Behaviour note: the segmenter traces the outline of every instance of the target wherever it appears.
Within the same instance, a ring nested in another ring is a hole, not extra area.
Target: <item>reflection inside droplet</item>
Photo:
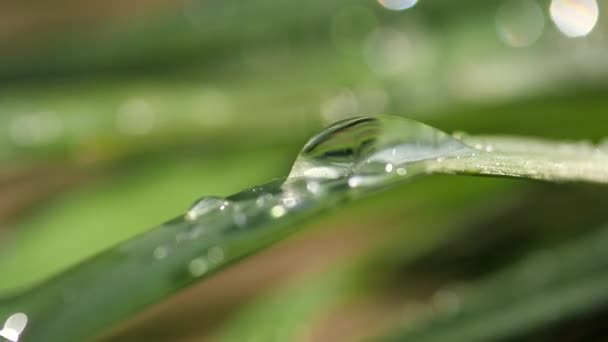
[[[551,18],[560,31],[565,35],[569,37],[580,37],[588,35],[592,31],[596,24],[598,19],[599,13],[598,5],[596,0],[552,0],[550,7],[550,12]]]
[[[19,337],[27,325],[28,319],[27,315],[23,313],[15,313],[8,318],[5,322],[2,330],[0,330],[0,336],[5,338],[12,342],[17,342],[19,339]]]
[[[390,10],[398,11],[407,9],[413,7],[419,1],[417,0],[378,0],[379,4],[380,4],[384,7]]]
[[[544,27],[544,16],[542,10],[536,1],[532,0],[507,0],[499,7],[496,17],[496,25],[498,34],[501,40],[506,44],[512,47],[526,47],[532,45],[542,34]]]

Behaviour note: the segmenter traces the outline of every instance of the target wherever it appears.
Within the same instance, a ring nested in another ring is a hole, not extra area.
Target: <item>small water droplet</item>
[[[271,216],[277,218],[281,217],[285,215],[287,211],[285,207],[282,205],[276,205],[272,207],[270,211]]]
[[[260,195],[256,200],[256,205],[259,207],[264,207],[268,201],[269,203],[270,199],[271,201],[273,196],[271,194],[267,193]]]
[[[355,188],[359,186],[362,182],[362,181],[361,177],[356,177],[356,176],[348,179],[348,184],[351,188]]]
[[[209,197],[204,197],[194,203],[191,207],[187,212],[185,216],[186,220],[195,220],[201,216],[206,214],[217,209],[223,210],[229,204],[226,200],[222,198],[213,196],[207,196]]]
[[[167,257],[169,253],[169,251],[167,247],[163,246],[159,246],[155,248],[153,254],[154,256],[157,260],[161,260]]]
[[[441,163],[446,159],[444,157],[440,157],[435,160],[439,163]]]
[[[219,206],[219,210],[224,210],[228,208],[230,204],[230,202],[226,201],[225,201]]]
[[[393,170],[393,164],[389,163],[387,165],[386,163],[385,170],[387,173],[391,173]]]
[[[225,254],[223,247],[215,246],[210,248],[207,254],[208,254],[208,260],[213,264],[217,264],[221,263],[224,260]]]
[[[407,170],[404,168],[398,168],[397,170],[397,174],[401,176],[403,176],[407,175]]]
[[[236,212],[234,215],[234,221],[236,225],[240,227],[244,227],[247,223],[247,215],[241,212]]]
[[[206,273],[207,272],[209,267],[208,264],[207,260],[204,258],[200,257],[192,260],[188,265],[188,270],[192,277],[199,277]]]

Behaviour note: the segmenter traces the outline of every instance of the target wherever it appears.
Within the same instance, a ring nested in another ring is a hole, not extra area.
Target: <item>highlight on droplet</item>
[[[28,318],[26,314],[22,313],[15,313],[8,318],[5,322],[2,330],[0,330],[0,336],[12,342],[17,342],[19,339],[19,337],[24,330],[28,322]]]
[[[417,4],[418,0],[378,0],[378,3],[384,7],[390,10],[397,11],[405,10],[410,8]]]
[[[550,15],[552,20],[559,30],[565,35],[569,37],[582,37],[587,35],[592,32],[598,20],[599,14],[599,8],[596,0],[552,0],[550,7]]]

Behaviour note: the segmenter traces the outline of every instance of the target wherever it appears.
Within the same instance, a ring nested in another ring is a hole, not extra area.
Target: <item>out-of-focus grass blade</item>
[[[608,228],[605,227],[584,237],[554,249],[537,251],[509,269],[475,285],[466,291],[471,295],[462,294],[458,307],[427,322],[414,322],[401,332],[387,339],[393,341],[414,341],[419,342],[442,341],[503,341],[519,339],[551,324],[556,324],[580,314],[592,312],[606,307],[608,303],[608,255],[605,247],[608,242]]]

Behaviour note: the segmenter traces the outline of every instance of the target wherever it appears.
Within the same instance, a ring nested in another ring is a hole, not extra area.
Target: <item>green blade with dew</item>
[[[77,341],[90,338],[119,322],[245,257],[256,252],[298,230],[306,219],[317,216],[328,209],[419,176],[436,173],[453,173],[521,177],[554,181],[576,181],[608,183],[608,157],[603,147],[501,138],[465,138],[461,140],[429,126],[414,121],[392,116],[351,118],[334,124],[311,139],[304,147],[286,178],[248,189],[225,198],[205,197],[198,201],[184,214],[143,234],[118,245],[30,289],[0,302],[0,320],[14,321],[14,317],[27,317],[27,323],[18,329],[24,340],[48,340]]]

